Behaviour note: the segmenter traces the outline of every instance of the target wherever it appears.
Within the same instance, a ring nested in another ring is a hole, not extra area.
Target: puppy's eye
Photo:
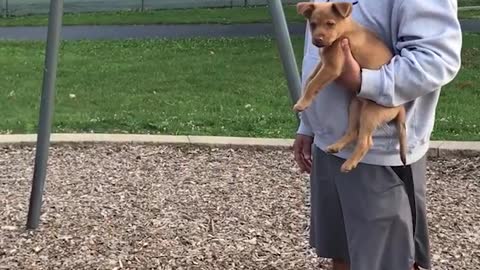
[[[316,23],[312,23],[314,22],[310,23],[310,28],[313,29],[316,27]]]
[[[335,22],[329,21],[325,24],[327,24],[327,26],[331,27],[335,26]]]

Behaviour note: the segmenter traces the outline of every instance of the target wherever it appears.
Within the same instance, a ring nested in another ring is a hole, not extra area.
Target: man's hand
[[[336,82],[345,88],[351,91],[356,94],[358,94],[360,90],[361,86],[361,68],[358,63],[354,58],[351,52],[349,44],[347,39],[342,40],[342,48],[345,58],[344,68],[340,77],[336,79]]]
[[[313,142],[313,137],[308,136],[299,134],[296,137],[293,147],[294,148],[294,152],[295,160],[298,166],[300,167],[301,173],[306,172],[310,174],[311,173],[312,159],[311,154],[311,150]]]

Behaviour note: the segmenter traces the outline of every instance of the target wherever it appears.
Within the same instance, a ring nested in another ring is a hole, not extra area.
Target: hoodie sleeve
[[[460,69],[461,63],[462,32],[457,16],[457,3],[453,0],[404,0],[392,13],[392,23],[396,24],[398,31],[397,41],[394,45],[400,54],[394,56],[388,64],[377,70],[362,69],[362,82],[358,96],[388,107],[398,106],[435,91],[452,81]]]
[[[305,33],[304,51],[302,67],[302,73],[301,77],[302,81],[302,89],[305,87],[308,76],[312,71],[319,60],[318,56],[314,58],[312,53],[310,52],[311,36],[310,30],[308,24],[306,24]],[[297,130],[297,134],[299,134],[313,137],[314,133],[312,128],[304,112],[299,113],[299,118],[300,122],[299,126]]]
[[[307,118],[302,115],[304,114],[300,113],[299,116],[300,120],[300,124],[297,131],[297,134],[299,134],[313,137],[314,135]]]

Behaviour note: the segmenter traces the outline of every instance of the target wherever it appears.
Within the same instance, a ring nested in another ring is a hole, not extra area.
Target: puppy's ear
[[[310,17],[314,9],[315,8],[314,3],[308,2],[299,2],[301,3],[297,3],[297,13],[306,17]]]
[[[352,4],[347,2],[339,2],[337,3],[332,3],[332,7],[334,12],[338,15],[343,18],[346,18],[351,15],[352,11]]]

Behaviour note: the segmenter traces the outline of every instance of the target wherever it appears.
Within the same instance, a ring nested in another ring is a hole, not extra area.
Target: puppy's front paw
[[[341,167],[341,172],[343,173],[347,173],[351,171],[357,167],[357,163],[353,162],[354,161],[347,160],[346,163],[345,161]]]
[[[341,148],[341,146],[337,144],[333,144],[333,145],[328,146],[326,150],[328,154],[329,153],[336,153],[340,152]]]
[[[293,110],[297,112],[301,112],[305,110],[310,104],[311,103],[303,99],[302,99],[300,100],[294,105]]]

